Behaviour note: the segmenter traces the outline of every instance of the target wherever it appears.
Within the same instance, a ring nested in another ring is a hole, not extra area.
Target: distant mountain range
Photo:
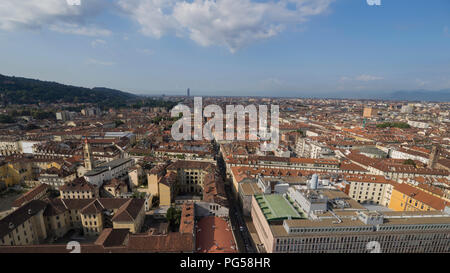
[[[50,82],[18,77],[5,76],[0,74],[0,94],[2,103],[17,104],[32,104],[40,102],[53,103],[63,102],[68,103],[96,103],[121,104],[128,100],[137,98],[138,96],[133,94],[117,90],[100,87],[92,88],[92,89],[61,84],[54,82]]]
[[[450,89],[444,89],[436,91],[430,90],[422,90],[400,91],[364,91],[359,92],[353,91],[344,91],[337,94],[332,92],[328,93],[323,92],[309,93],[299,93],[298,96],[300,97],[315,98],[324,98],[347,99],[358,99],[362,100],[369,99],[383,100],[402,101],[416,101],[439,102],[450,102]],[[286,91],[285,93],[288,97],[292,97]]]
[[[50,82],[20,77],[5,76],[0,74],[0,101],[4,104],[34,104],[39,102],[52,103],[66,102],[67,103],[98,103],[106,107],[113,107],[122,106],[128,101],[135,99],[144,97],[121,91],[103,87],[87,88],[66,85],[54,82]],[[450,102],[450,89],[445,89],[436,91],[426,90],[383,92],[340,92],[338,96],[333,93],[310,93],[312,94],[301,93],[295,94],[299,97],[337,98],[356,99],[377,99],[388,100],[411,101],[425,101]],[[280,92],[282,96],[290,97],[296,92]],[[266,94],[270,96],[274,94]],[[258,95],[263,97],[263,94]]]
[[[421,101],[429,101],[446,102],[450,102],[450,89],[445,89],[447,90],[432,91],[428,90],[406,91],[400,91],[394,92],[389,95],[386,97],[387,99],[398,100]]]

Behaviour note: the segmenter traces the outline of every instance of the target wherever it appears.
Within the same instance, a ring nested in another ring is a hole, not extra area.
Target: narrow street
[[[221,154],[219,153],[217,157],[217,166],[219,167],[220,173],[225,182],[225,189],[227,197],[229,201],[229,211],[230,221],[233,229],[233,233],[236,239],[236,243],[238,246],[240,253],[255,253],[254,245],[244,219],[241,209],[239,205],[239,201],[235,199],[230,183],[228,183],[226,176],[226,167],[223,159]]]

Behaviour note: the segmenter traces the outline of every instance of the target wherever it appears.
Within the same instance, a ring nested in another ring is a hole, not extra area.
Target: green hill
[[[138,98],[136,95],[116,90],[105,88],[94,88],[92,89],[61,84],[54,82],[41,81],[39,80],[16,77],[5,76],[0,74],[0,96],[3,104],[34,104],[39,102],[52,103],[59,103],[63,102],[68,103],[104,103],[110,105],[121,104],[128,100]]]

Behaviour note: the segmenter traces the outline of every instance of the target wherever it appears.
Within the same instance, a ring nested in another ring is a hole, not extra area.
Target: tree
[[[402,122],[386,122],[375,125],[378,128],[397,128],[406,129],[410,128],[410,125],[408,123]]]
[[[116,128],[119,127],[119,126],[124,124],[125,123],[121,120],[116,120],[115,122],[115,126]]]
[[[181,221],[181,210],[178,209],[173,207],[170,207],[167,212],[166,215],[167,220],[169,221],[169,225],[172,231],[176,232],[177,231],[178,231]]]
[[[406,160],[402,163],[405,165],[409,165],[416,166],[415,162],[413,161],[415,160],[409,159]]]

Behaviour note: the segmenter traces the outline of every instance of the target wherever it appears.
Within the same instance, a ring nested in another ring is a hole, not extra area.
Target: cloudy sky
[[[0,0],[0,74],[30,77],[88,87],[104,86],[140,94],[183,94],[189,86],[193,95],[255,95],[300,96],[307,94],[330,94],[376,92],[402,90],[436,90],[450,88],[450,0],[381,0],[381,6],[369,6],[364,0],[53,0]]]

